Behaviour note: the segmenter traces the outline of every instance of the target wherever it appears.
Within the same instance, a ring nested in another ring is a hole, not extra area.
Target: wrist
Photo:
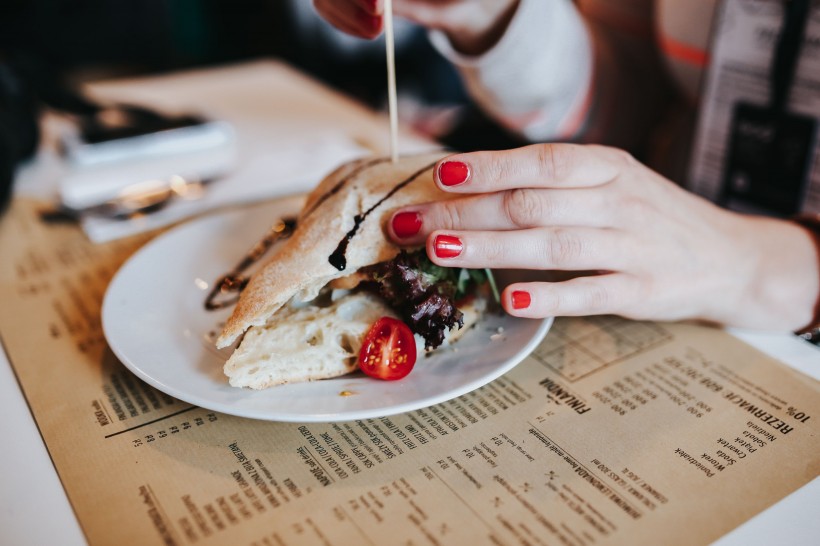
[[[746,218],[747,249],[752,259],[748,263],[751,268],[748,283],[744,292],[745,301],[738,306],[739,314],[736,318],[739,326],[794,331],[807,327],[816,319],[818,300],[820,296],[820,258],[816,240],[808,230],[793,222],[759,217]]]

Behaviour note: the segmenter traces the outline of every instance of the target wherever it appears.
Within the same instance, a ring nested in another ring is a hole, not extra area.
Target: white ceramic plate
[[[116,274],[106,293],[102,311],[103,328],[110,347],[125,366],[150,385],[180,400],[219,412],[256,419],[296,422],[322,422],[371,418],[405,412],[439,403],[476,389],[502,375],[526,357],[543,338],[553,321],[520,320],[506,315],[490,315],[453,345],[418,361],[412,373],[401,381],[385,382],[356,373],[336,379],[280,386],[261,391],[230,387],[221,369],[231,350],[217,351],[212,342],[231,310],[207,311],[203,305],[211,283],[229,271],[278,218],[297,212],[302,199],[289,199],[197,219],[158,237],[135,254]]]

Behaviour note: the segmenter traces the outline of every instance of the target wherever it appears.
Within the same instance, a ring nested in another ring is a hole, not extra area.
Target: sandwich
[[[403,157],[396,164],[385,158],[365,158],[343,165],[324,179],[308,197],[297,219],[293,234],[258,272],[252,276],[216,342],[220,349],[238,343],[223,369],[232,386],[262,389],[280,384],[331,378],[355,371],[366,336],[383,317],[405,323],[412,331],[422,352],[450,342],[478,320],[486,305],[486,296],[477,289],[486,284],[482,270],[448,269],[431,264],[423,248],[406,250],[394,245],[384,233],[393,211],[406,205],[451,199],[456,196],[439,190],[433,180],[434,165],[444,154],[440,152]]]

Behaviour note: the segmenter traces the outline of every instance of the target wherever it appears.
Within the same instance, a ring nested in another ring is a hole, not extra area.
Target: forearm
[[[636,0],[622,4],[599,0],[579,0],[579,8],[590,34],[594,53],[594,99],[582,133],[578,139],[583,142],[600,143],[640,152],[653,127],[658,124],[674,95],[655,42],[653,0]]]
[[[460,53],[444,32],[431,33],[434,45],[459,68],[468,89],[479,105],[506,127],[532,141],[573,140],[611,144],[635,151],[651,123],[658,119],[659,113],[669,96],[669,88],[655,52],[651,29],[651,0],[640,0],[633,9],[643,17],[637,24],[615,25],[595,9],[596,2],[581,2],[584,11],[580,11],[569,1],[522,0],[499,43],[479,56],[467,56]]]

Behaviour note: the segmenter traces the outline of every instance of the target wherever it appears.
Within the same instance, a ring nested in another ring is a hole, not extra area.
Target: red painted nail
[[[409,238],[419,233],[422,223],[421,215],[417,212],[401,212],[394,215],[392,222],[393,232],[400,238]]]
[[[512,305],[514,309],[525,309],[529,307],[531,303],[531,296],[528,292],[524,291],[513,291],[512,296],[511,294]]]
[[[451,235],[439,235],[435,238],[434,247],[436,255],[441,258],[453,258],[459,256],[463,249],[463,244],[459,238]]]
[[[447,186],[455,186],[466,182],[470,176],[470,169],[468,165],[462,162],[454,161],[448,161],[439,165],[438,174],[438,178],[442,185]]]
[[[366,0],[365,10],[372,14],[376,14],[380,13],[379,6],[379,0]]]
[[[363,11],[359,11],[358,16],[360,22],[367,30],[374,31],[378,31],[381,29],[382,21],[382,17],[378,15],[372,15],[367,13]]]

